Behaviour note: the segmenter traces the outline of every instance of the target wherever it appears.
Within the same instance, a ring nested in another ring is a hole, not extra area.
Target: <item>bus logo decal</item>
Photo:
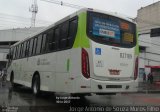
[[[122,70],[110,69],[108,69],[108,70],[111,76],[112,75],[120,75],[120,71]]]
[[[95,54],[97,55],[101,55],[101,48],[95,48]]]
[[[40,57],[37,61],[37,65],[50,65],[50,62],[46,59],[40,59]]]
[[[120,58],[132,59],[132,54],[124,53],[120,53]]]

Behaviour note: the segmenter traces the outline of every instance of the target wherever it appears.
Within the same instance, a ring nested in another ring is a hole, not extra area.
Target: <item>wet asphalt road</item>
[[[82,111],[79,109],[84,109],[80,107],[98,107],[102,106],[106,107],[109,106],[160,106],[160,93],[151,94],[141,93],[134,93],[130,94],[124,93],[126,94],[108,95],[100,95],[102,96],[97,95],[87,96],[84,98],[79,98],[72,100],[67,99],[65,98],[70,98],[70,96],[66,94],[59,93],[55,94],[51,93],[43,93],[40,97],[36,98],[35,95],[34,97],[31,90],[27,88],[23,87],[17,87],[17,88],[13,90],[10,88],[10,84],[8,81],[5,85],[0,87],[0,105],[5,109],[12,109],[17,110],[14,112],[65,112],[70,110],[71,111]]]

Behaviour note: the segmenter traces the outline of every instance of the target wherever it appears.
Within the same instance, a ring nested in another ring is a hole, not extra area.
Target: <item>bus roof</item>
[[[18,42],[11,46],[11,47],[16,46],[16,45],[25,41],[31,38],[36,36],[41,33],[46,32],[44,31],[48,30],[53,27],[59,24],[60,23],[61,23],[67,20],[68,19],[69,19],[77,15],[78,15],[83,12],[89,11],[101,13],[106,14],[120,18],[124,19],[125,20],[136,24],[133,20],[127,17],[122,15],[123,14],[120,14],[113,12],[104,11],[95,9],[87,8],[83,8],[71,14],[56,22],[43,29],[32,34],[28,37]]]

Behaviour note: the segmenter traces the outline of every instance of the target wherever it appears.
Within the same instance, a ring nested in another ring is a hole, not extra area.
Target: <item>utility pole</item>
[[[32,4],[30,8],[29,9],[30,12],[32,12],[31,25],[31,27],[35,27],[36,15],[38,11],[38,9],[37,0],[32,0]]]

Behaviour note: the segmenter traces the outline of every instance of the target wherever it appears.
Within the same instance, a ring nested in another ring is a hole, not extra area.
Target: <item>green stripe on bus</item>
[[[138,31],[136,29],[136,39],[137,37],[136,41],[137,41],[135,49],[135,55],[139,55],[139,43],[138,38],[139,40],[138,35]]]
[[[87,14],[88,13],[84,12],[78,15],[78,28],[77,33],[73,47],[74,48],[80,48],[78,47],[89,48],[90,46],[89,42],[89,38],[88,38],[86,33],[87,21]]]

